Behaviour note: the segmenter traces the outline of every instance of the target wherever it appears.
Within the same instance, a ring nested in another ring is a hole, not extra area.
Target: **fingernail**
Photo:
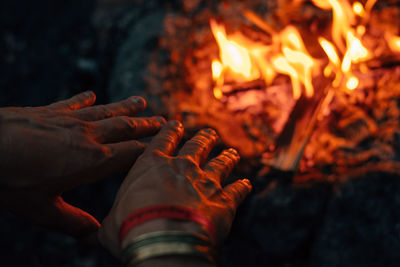
[[[249,179],[242,179],[241,181],[250,186],[252,185]]]
[[[232,154],[236,156],[240,155],[239,154],[237,150],[233,148],[230,148],[226,150],[227,152]]]
[[[217,134],[215,130],[211,128],[207,128],[202,130],[204,131],[204,132],[214,136],[217,136]]]
[[[143,98],[142,97],[132,96],[134,97],[130,97],[130,100],[136,105],[140,107],[141,107],[145,106],[145,102]]]
[[[153,118],[162,125],[166,124],[166,120],[162,117],[160,116],[157,116],[153,117]]]
[[[178,121],[174,120],[173,121],[169,121],[168,124],[170,126],[174,127],[183,128],[182,124]]]

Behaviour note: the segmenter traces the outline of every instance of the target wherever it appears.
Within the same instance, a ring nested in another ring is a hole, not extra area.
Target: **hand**
[[[43,226],[51,227],[75,236],[81,237],[98,230],[99,224],[95,218],[83,211],[64,202],[60,196],[62,192],[82,184],[90,183],[115,173],[128,171],[136,159],[144,151],[144,145],[135,139],[156,134],[165,122],[161,117],[146,118],[135,118],[129,117],[145,110],[145,100],[139,97],[132,97],[123,101],[106,105],[91,106],[95,103],[95,94],[91,91],[74,96],[70,99],[42,107],[14,107],[0,108],[0,168],[1,172],[0,185],[0,203],[13,212]]]
[[[214,224],[217,234],[217,242],[221,243],[228,235],[237,207],[251,190],[251,184],[247,179],[239,180],[222,188],[221,186],[239,159],[238,153],[233,149],[225,150],[217,157],[205,163],[207,156],[215,144],[218,138],[214,130],[208,129],[202,130],[184,145],[176,157],[172,156],[183,134],[183,128],[180,123],[172,121],[166,124],[160,132],[152,141],[133,166],[118,192],[114,205],[100,228],[99,235],[100,242],[116,255],[120,255],[122,249],[118,237],[120,228],[125,218],[133,211],[143,207],[163,204],[182,205],[195,209],[203,214]],[[123,247],[140,234],[147,231],[166,230],[162,227],[174,227],[167,230],[179,230],[180,225],[189,231],[201,231],[201,229],[183,222],[171,226],[171,222],[160,221],[154,220],[132,229],[125,238],[122,247]]]

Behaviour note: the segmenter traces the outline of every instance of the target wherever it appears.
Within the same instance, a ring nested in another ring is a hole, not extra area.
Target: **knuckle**
[[[92,133],[91,132],[91,126],[87,123],[79,120],[73,119],[69,119],[64,122],[66,127],[68,127],[73,130],[85,133],[86,134]]]
[[[190,142],[190,144],[197,146],[195,147],[200,146],[204,146],[207,142],[208,141],[207,137],[203,136],[197,136],[193,138]]]
[[[230,194],[226,194],[228,193],[222,191],[220,197],[222,204],[224,204],[226,208],[225,210],[228,214],[229,216],[234,217],[234,216],[236,212],[235,199]]]
[[[101,149],[102,155],[106,158],[112,158],[114,157],[116,153],[114,148],[109,146],[103,145],[102,147],[101,145]],[[99,154],[96,150],[95,152],[98,156],[100,153]]]
[[[180,127],[179,129],[177,126],[169,126],[169,128],[167,134],[169,136],[178,135],[182,134],[181,133]]]
[[[172,130],[174,131],[170,131],[162,133],[160,137],[160,142],[166,144],[174,144],[176,141],[176,137],[179,136],[180,136],[180,132],[177,131],[179,130]]]
[[[193,138],[193,140],[194,140],[201,145],[205,145],[204,146],[209,144],[212,145],[216,143],[217,139],[217,137],[209,134],[200,134]]]
[[[145,151],[145,153],[143,153],[138,157],[137,162],[141,161],[140,162],[145,165],[159,163],[163,161],[166,157],[164,153],[159,150],[152,150],[150,151]],[[139,145],[143,147],[143,144]]]
[[[198,166],[193,157],[189,156],[180,156],[175,158],[175,165],[183,169],[194,169],[198,168]]]
[[[153,160],[157,160],[161,158],[165,157],[163,153],[159,150],[154,150],[150,151],[148,154],[147,152],[147,156]]]
[[[229,169],[233,169],[235,164],[237,163],[237,159],[225,154],[221,154],[218,158],[223,162],[225,167]]]
[[[71,110],[74,109],[75,104],[73,103],[71,103],[73,102],[71,101],[76,102],[78,101],[74,101],[72,99],[69,101],[67,101],[63,103],[65,109]]]
[[[213,164],[221,168],[222,167],[226,167],[226,165],[227,165],[225,160],[221,157],[220,156],[212,160],[212,164]]]
[[[230,148],[225,150],[221,153],[224,155],[231,158],[236,160],[240,158],[240,156],[236,149],[232,148]]]
[[[211,190],[218,192],[217,193],[222,191],[222,189],[220,185],[213,180],[211,179],[203,178],[195,181],[196,186],[199,187],[200,187],[208,191],[212,191]]]
[[[117,119],[122,127],[122,128],[137,129],[138,123],[133,119],[126,116],[119,116],[121,117],[117,117]]]
[[[99,106],[95,106],[95,112],[99,114],[102,114],[108,117],[111,117],[115,115],[115,112],[112,111],[105,106],[103,105],[97,105]]]

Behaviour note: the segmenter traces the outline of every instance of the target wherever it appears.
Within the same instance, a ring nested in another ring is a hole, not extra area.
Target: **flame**
[[[346,85],[347,89],[352,90],[353,90],[357,88],[359,84],[359,79],[357,77],[353,76],[351,77],[347,80]]]
[[[368,58],[368,51],[362,44],[360,40],[354,34],[351,30],[348,30],[346,36],[348,38],[346,38],[348,49],[346,53],[349,53],[352,62],[357,63],[358,63]]]
[[[300,98],[301,94],[300,80],[296,71],[289,63],[285,57],[281,56],[280,56],[272,60],[272,62],[274,67],[281,73],[289,75],[291,79],[293,90],[293,98],[296,99]]]
[[[392,51],[396,53],[400,53],[400,36],[390,35],[392,34],[387,33],[385,36],[385,38],[387,41],[389,47]]]
[[[215,87],[213,91],[214,97],[217,99],[221,99],[223,97],[223,93],[222,90],[217,87]]]
[[[214,19],[210,19],[210,27],[219,47],[220,55],[220,59],[214,59],[212,62],[212,72],[214,81],[219,85],[225,70],[238,74],[247,80],[254,80],[261,76],[267,83],[271,83],[278,74],[288,75],[291,79],[293,90],[293,96],[296,100],[302,95],[303,87],[307,97],[311,97],[314,93],[314,89],[312,83],[312,75],[315,65],[315,61],[308,53],[300,34],[297,29],[291,26],[286,27],[280,32],[276,32],[264,23],[253,13],[249,11],[246,14],[254,21],[273,35],[274,42],[271,46],[267,46],[249,42],[242,35],[228,36],[223,25],[218,24]],[[219,93],[214,93],[214,97],[219,97]]]
[[[251,81],[257,79],[263,79],[268,86],[280,74],[289,76],[292,84],[293,98],[298,100],[304,92],[306,97],[313,97],[314,89],[312,82],[313,76],[321,73],[326,77],[335,76],[332,87],[343,87],[354,91],[359,85],[359,79],[352,73],[357,71],[366,72],[368,68],[365,62],[374,55],[362,44],[363,37],[367,30],[366,23],[373,7],[377,0],[367,0],[364,6],[361,1],[356,1],[351,4],[349,0],[311,0],[314,5],[323,10],[332,12],[332,28],[329,36],[318,36],[318,42],[327,56],[329,63],[322,66],[321,61],[314,58],[309,54],[299,31],[292,24],[280,30],[276,30],[256,14],[250,11],[243,12],[247,19],[270,36],[273,43],[267,45],[254,41],[239,33],[227,34],[224,25],[218,23],[213,19],[209,20],[211,29],[219,48],[219,57],[211,62],[212,74],[215,85],[213,94],[218,100],[224,95],[220,88],[224,85],[225,77],[231,82]],[[384,35],[392,51],[400,52],[400,37]],[[301,4],[306,0],[294,0],[293,4]]]
[[[218,80],[220,77],[223,71],[223,66],[219,60],[215,59],[212,62],[212,75],[214,80]]]
[[[247,49],[236,42],[232,40],[228,39],[223,25],[219,25],[214,19],[210,19],[210,23],[212,31],[220,48],[220,56],[222,63],[223,67],[230,68],[234,72],[238,74],[243,76],[248,79],[251,79],[252,77],[251,73],[252,67],[251,61],[249,53]]]
[[[328,41],[324,38],[323,37],[319,37],[318,40],[321,46],[327,55],[330,60],[335,66],[339,66],[340,62],[340,60],[337,52],[336,49],[332,43]]]
[[[325,10],[332,10],[333,14],[332,31],[332,36],[333,44],[321,37],[319,39],[319,43],[327,55],[330,61],[336,68],[340,65],[340,70],[336,69],[337,76],[334,83],[338,85],[340,84],[339,80],[345,73],[344,77],[348,76],[346,83],[346,89],[353,90],[359,86],[359,80],[352,74],[352,66],[366,61],[370,56],[370,54],[366,47],[362,44],[361,37],[366,33],[366,27],[363,25],[355,25],[355,15],[362,17],[366,17],[369,13],[373,5],[377,1],[368,1],[366,10],[361,3],[357,1],[353,3],[352,8],[347,0],[343,1],[331,0],[313,0],[314,4],[320,7],[323,6]],[[338,47],[343,56],[342,60],[339,60],[338,53],[334,47]],[[360,69],[365,71],[365,65],[359,65]]]

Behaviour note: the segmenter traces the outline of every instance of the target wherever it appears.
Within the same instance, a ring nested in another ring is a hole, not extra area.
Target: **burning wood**
[[[315,142],[315,133],[335,131],[352,124],[352,120],[343,120],[336,129],[326,125],[332,118],[338,99],[344,100],[349,109],[366,118],[364,123],[370,127],[378,127],[373,119],[367,118],[372,109],[363,103],[365,110],[353,107],[361,104],[348,101],[370,93],[362,90],[376,90],[376,83],[382,76],[382,69],[398,65],[399,47],[398,24],[384,19],[391,12],[397,8],[386,8],[379,11],[380,5],[374,1],[356,2],[329,0],[313,0],[312,4],[299,0],[286,5],[284,1],[280,1],[275,12],[271,9],[262,17],[239,4],[241,11],[234,8],[229,12],[226,6],[218,8],[218,20],[210,19],[210,25],[213,38],[206,34],[208,28],[203,24],[199,35],[192,33],[194,45],[181,53],[184,79],[183,90],[175,89],[177,85],[168,80],[163,87],[173,96],[164,99],[167,104],[175,103],[166,111],[170,117],[182,119],[186,127],[195,128],[207,125],[216,128],[222,136],[224,142],[239,149],[244,157],[257,157],[270,148],[275,148],[272,160],[264,158],[263,162],[287,170],[294,170],[302,157],[302,152],[305,147],[304,164],[300,164],[301,170],[315,166],[318,161],[315,157],[322,148]],[[211,13],[201,13],[197,18],[203,22]],[[176,59],[176,44],[168,44]],[[324,151],[332,154],[337,147]],[[231,16],[233,11],[238,15],[242,12],[243,16]],[[292,19],[284,12],[295,14]],[[332,137],[332,142],[339,140]],[[306,147],[309,138],[311,143]],[[379,9],[373,9],[376,4]]]

